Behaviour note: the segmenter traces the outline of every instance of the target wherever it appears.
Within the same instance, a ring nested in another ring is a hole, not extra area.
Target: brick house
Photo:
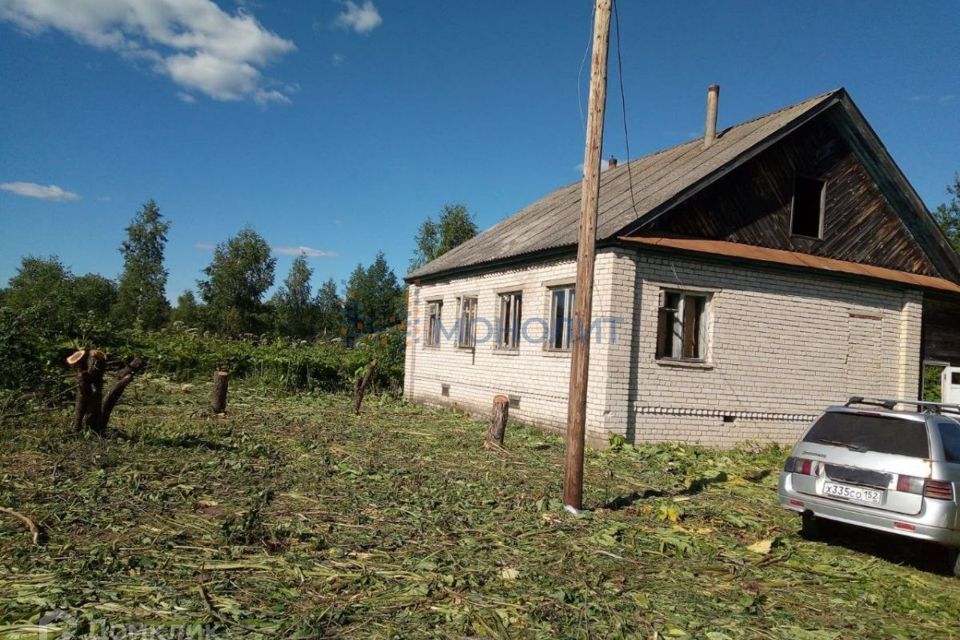
[[[791,442],[821,408],[856,394],[916,399],[924,359],[960,363],[960,341],[953,340],[955,311],[960,310],[960,260],[846,91],[841,88],[719,132],[603,171],[601,183],[587,418],[587,442],[602,447],[614,433],[632,442],[674,440],[725,446],[743,440]],[[580,193],[579,181],[550,194],[409,275],[408,343],[405,367],[405,395],[410,400],[486,413],[495,394],[511,396],[511,418],[558,431],[565,426]]]

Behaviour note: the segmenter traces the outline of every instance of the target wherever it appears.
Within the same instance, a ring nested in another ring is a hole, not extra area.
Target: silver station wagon
[[[960,405],[853,397],[846,405],[830,407],[813,424],[791,452],[780,477],[778,492],[781,506],[802,514],[802,534],[809,538],[821,538],[830,522],[838,522],[942,544],[949,548],[950,570],[960,577],[960,513],[957,490],[960,479]]]

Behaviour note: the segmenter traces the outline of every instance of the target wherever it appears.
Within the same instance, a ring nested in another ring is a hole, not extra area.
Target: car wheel
[[[814,515],[812,512],[807,511],[802,514],[801,531],[801,536],[808,540],[818,540],[822,539],[828,535],[829,525],[829,521],[825,520]]]
[[[955,577],[960,577],[960,549],[956,548],[949,548],[947,556],[948,560],[948,568]]]

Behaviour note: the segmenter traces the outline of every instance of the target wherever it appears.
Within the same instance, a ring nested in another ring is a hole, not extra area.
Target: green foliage
[[[313,274],[305,255],[301,254],[294,260],[284,284],[273,297],[272,306],[276,331],[278,335],[296,338],[306,338],[316,334],[317,316],[317,309],[311,294],[310,280]]]
[[[49,331],[60,332],[68,331],[74,324],[73,294],[70,287],[73,275],[55,255],[45,258],[33,256],[26,256],[22,260],[17,272],[10,280],[7,288],[4,293],[4,304],[16,313],[30,312],[35,321],[42,323]]]
[[[269,245],[258,233],[248,227],[215,248],[213,261],[203,271],[207,278],[197,283],[207,310],[208,327],[216,331],[228,335],[238,335],[244,333],[259,333],[268,327],[270,323],[262,299],[265,293],[273,284],[276,259],[272,257]]]
[[[960,174],[956,174],[954,180],[953,184],[947,187],[947,192],[951,197],[950,202],[941,204],[933,211],[933,215],[938,224],[944,232],[956,252],[960,252]]]
[[[430,217],[420,226],[415,241],[417,246],[415,255],[411,262],[411,268],[417,268],[433,260],[473,237],[479,232],[473,216],[463,204],[447,204],[442,209],[436,222]]]
[[[109,312],[117,297],[116,285],[104,277],[94,274],[75,276],[54,256],[47,258],[28,256],[22,259],[21,265],[4,292],[2,304],[16,314],[28,316],[41,327],[46,334],[59,336],[59,339],[76,338],[82,339],[93,327],[104,324],[109,317]]]
[[[198,328],[204,325],[203,314],[203,308],[198,302],[192,290],[186,290],[178,297],[176,306],[171,311],[170,318],[171,322],[189,328]]]
[[[164,266],[164,253],[170,222],[164,221],[156,202],[151,199],[145,203],[126,230],[127,238],[121,245],[120,251],[124,261],[123,273],[120,277],[118,300],[114,311],[117,322],[143,328],[152,329],[160,327],[167,319],[170,309],[165,293],[168,273]]]
[[[5,404],[12,404],[19,401],[25,393],[46,397],[62,388],[62,372],[57,366],[61,356],[70,349],[57,343],[57,336],[48,331],[39,319],[39,311],[32,309],[17,311],[9,307],[0,307],[0,396]]]
[[[925,365],[923,369],[923,395],[922,400],[929,402],[941,402],[942,396],[941,374],[944,367]]]
[[[289,392],[321,390],[331,391],[351,389],[356,370],[377,358],[378,366],[375,388],[399,394],[403,379],[405,334],[400,328],[395,328],[381,333],[365,335],[353,345],[347,345],[338,339],[310,342],[280,338],[261,340],[233,338],[173,325],[159,331],[149,332],[134,330],[120,334],[115,345],[106,348],[109,353],[124,357],[140,356],[147,359],[151,372],[164,375],[181,382],[207,379],[214,369],[222,368],[235,377],[256,377],[265,383]]]
[[[405,288],[400,285],[396,276],[387,263],[383,253],[379,252],[372,264],[368,267],[358,264],[347,281],[344,311],[348,333],[351,337],[366,333],[378,332],[397,325],[402,321],[405,310]]]
[[[88,274],[74,277],[70,283],[74,305],[74,315],[91,315],[99,321],[103,321],[109,318],[111,310],[118,301],[118,288],[116,283],[98,274]]]

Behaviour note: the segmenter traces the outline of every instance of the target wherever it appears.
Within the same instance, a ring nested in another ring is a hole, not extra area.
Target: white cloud
[[[196,103],[196,98],[191,94],[184,92],[180,91],[176,93],[177,98],[183,102],[188,104],[192,104]]]
[[[13,193],[20,196],[60,202],[72,201],[80,199],[80,195],[66,190],[56,185],[41,185],[36,183],[24,182],[11,182],[7,183],[0,183],[0,189]]]
[[[341,53],[337,52],[331,55],[331,60],[334,66],[340,66],[345,60],[345,56]]]
[[[371,0],[365,0],[362,5],[350,0],[343,1],[344,10],[335,18],[334,24],[339,27],[359,33],[367,33],[382,24],[382,19],[377,9]]]
[[[298,256],[302,254],[312,258],[327,257],[337,257],[339,254],[335,252],[318,249],[305,246],[276,246],[272,248],[274,252],[283,255]]]
[[[194,244],[194,248],[200,250],[207,251],[211,251],[216,249],[216,244],[199,242]]]
[[[282,90],[269,88],[274,84],[263,77],[261,70],[272,61],[296,48],[294,43],[266,29],[249,13],[241,8],[235,15],[225,12],[211,0],[0,0],[0,21],[11,22],[32,35],[52,29],[60,30],[82,42],[98,48],[115,51],[127,58],[146,62],[157,73],[168,76],[183,89],[200,92],[216,100],[253,100],[260,103],[289,101]]]

